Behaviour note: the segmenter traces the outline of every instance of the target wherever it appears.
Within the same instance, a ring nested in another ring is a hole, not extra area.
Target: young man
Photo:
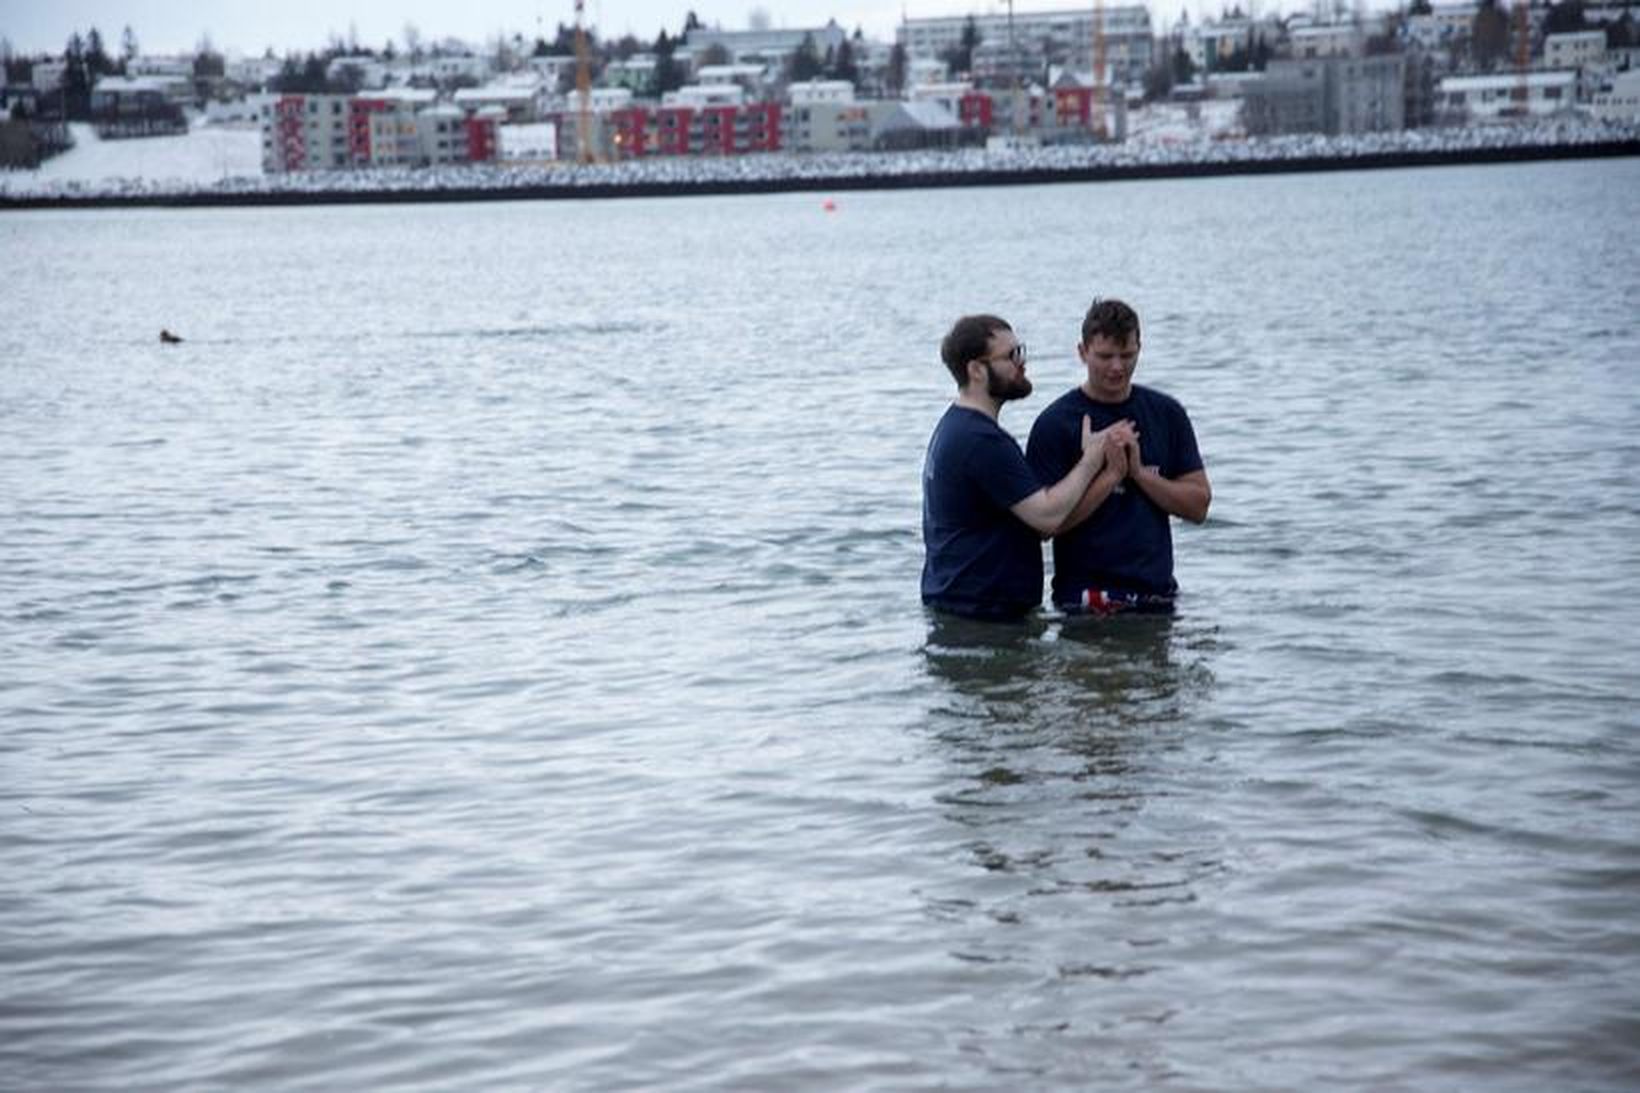
[[[1199,524],[1206,519],[1212,494],[1189,418],[1180,403],[1163,393],[1131,382],[1140,353],[1140,324],[1134,309],[1119,300],[1094,300],[1083,322],[1078,353],[1087,370],[1087,380],[1046,407],[1033,426],[1028,443],[1028,461],[1039,476],[1055,476],[1080,459],[1077,443],[1081,420],[1103,429],[1124,420],[1132,424],[1096,479],[1054,535],[1053,602],[1068,612],[1171,611],[1176,589],[1169,517],[1175,515]]]
[[[1071,459],[1044,489],[1013,439],[996,420],[1002,403],[1030,395],[1033,386],[1025,375],[1025,349],[1007,322],[989,314],[960,318],[941,343],[941,357],[958,385],[958,396],[937,425],[928,446],[923,475],[923,526],[926,558],[921,581],[922,602],[938,610],[979,619],[1017,619],[1039,606],[1042,593],[1041,538],[1062,525],[1103,464],[1106,448],[1103,437],[1094,435],[1086,419],[1073,427]]]

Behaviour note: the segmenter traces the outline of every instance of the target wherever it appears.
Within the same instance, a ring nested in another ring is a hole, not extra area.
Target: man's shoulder
[[[1050,402],[1037,416],[1036,424],[1053,423],[1065,420],[1071,420],[1079,426],[1081,415],[1086,412],[1087,400],[1079,387],[1072,387]]]
[[[1158,389],[1143,385],[1133,384],[1133,399],[1145,401],[1162,412],[1183,416],[1188,416],[1182,403],[1176,398]]]
[[[987,448],[1002,441],[1013,442],[1001,425],[985,414],[954,404],[942,416],[934,431],[934,446],[950,458],[965,459],[978,448]]]

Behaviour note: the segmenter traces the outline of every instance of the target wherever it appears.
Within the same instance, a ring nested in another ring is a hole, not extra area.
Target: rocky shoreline
[[[672,158],[594,165],[494,165],[454,168],[285,174],[189,183],[149,179],[111,179],[94,183],[17,181],[0,174],[0,209],[162,206],[229,206],[540,199],[573,199],[798,191],[886,189],[1199,177],[1216,175],[1365,169],[1640,155],[1640,125],[1561,121],[1507,126],[1419,130],[1351,137],[1297,136],[1262,139],[1054,146],[997,152],[977,149],[888,153],[774,154],[728,158]]]

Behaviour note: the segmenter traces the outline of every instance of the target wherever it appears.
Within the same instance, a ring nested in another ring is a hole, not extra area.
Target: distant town
[[[1087,9],[904,19],[888,43],[839,26],[726,28],[702,25],[693,15],[651,41],[601,37],[592,26],[560,24],[552,38],[499,37],[481,46],[448,39],[426,41],[413,26],[377,48],[338,38],[319,51],[297,55],[232,56],[205,40],[188,56],[151,56],[129,26],[111,43],[96,28],[71,36],[61,56],[23,56],[0,39],[0,166],[30,168],[73,145],[74,123],[88,124],[100,140],[139,140],[214,125],[257,129],[265,174],[410,170],[470,165],[618,164],[632,161],[951,149],[1122,145],[1149,110],[1164,107],[1191,121],[1211,112],[1217,142],[1307,135],[1358,137],[1418,130],[1516,126],[1563,120],[1633,127],[1640,117],[1640,3],[1415,3],[1391,12],[1251,16],[1234,6],[1212,19],[1156,27],[1145,5],[1090,5]]]

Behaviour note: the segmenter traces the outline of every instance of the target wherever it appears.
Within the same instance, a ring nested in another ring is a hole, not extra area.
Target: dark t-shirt
[[[929,442],[923,473],[923,530],[926,554],[920,587],[924,604],[972,617],[1005,618],[1023,616],[1041,603],[1043,574],[1041,542],[1037,533],[1010,512],[1011,507],[1041,488],[1014,439],[985,413],[954,405],[941,418]]]
[[[1148,595],[1170,595],[1176,591],[1169,516],[1130,481],[1122,484],[1083,523],[1054,540],[1053,600],[1060,606],[1080,604],[1082,591],[1089,588]],[[1163,477],[1170,478],[1204,469],[1190,420],[1178,401],[1154,389],[1134,385],[1126,402],[1113,405],[1092,400],[1078,386],[1056,400],[1043,411],[1031,429],[1027,452],[1030,465],[1042,481],[1058,481],[1079,458],[1081,417],[1087,414],[1095,432],[1123,419],[1132,419],[1138,431],[1142,464],[1158,466]]]

